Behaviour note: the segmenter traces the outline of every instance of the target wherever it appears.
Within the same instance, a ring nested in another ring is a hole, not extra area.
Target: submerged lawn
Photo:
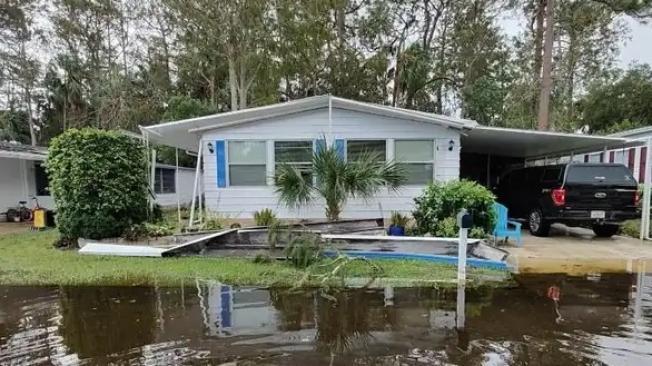
[[[12,285],[173,285],[197,279],[211,279],[235,285],[276,286],[293,286],[301,282],[304,286],[320,284],[320,279],[314,276],[307,276],[308,272],[295,269],[283,262],[255,263],[249,259],[205,257],[147,258],[108,257],[80,255],[75,250],[61,250],[53,248],[51,244],[57,238],[57,231],[47,231],[0,235],[0,284]],[[425,285],[450,286],[456,277],[456,266],[437,264],[418,261],[394,261],[384,260],[373,262],[383,269],[382,277],[389,277],[393,279],[403,279],[415,284]],[[503,271],[485,269],[471,269],[467,272],[470,285],[498,281],[505,277]],[[346,276],[368,278],[371,272],[368,264],[357,262],[347,268]],[[329,269],[321,268],[322,273]]]

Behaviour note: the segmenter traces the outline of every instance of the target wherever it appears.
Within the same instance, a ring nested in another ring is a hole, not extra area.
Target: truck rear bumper
[[[640,218],[640,212],[636,210],[590,210],[586,209],[578,210],[564,210],[556,211],[546,218],[550,220],[550,221],[574,224],[579,224],[586,223],[584,224],[603,223],[616,224],[627,220]],[[604,211],[604,218],[591,218],[591,211]]]

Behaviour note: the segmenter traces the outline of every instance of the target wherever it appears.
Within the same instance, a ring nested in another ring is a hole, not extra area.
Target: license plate
[[[593,219],[604,219],[605,217],[605,211],[591,211],[590,214],[590,218]]]

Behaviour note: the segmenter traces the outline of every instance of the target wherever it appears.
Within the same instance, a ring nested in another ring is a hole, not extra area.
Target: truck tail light
[[[638,191],[635,191],[634,194],[634,205],[637,206],[639,205],[640,201],[640,195]]]
[[[566,192],[564,188],[556,188],[558,189],[553,189],[551,192],[551,197],[554,205],[557,206],[561,206],[565,205]]]

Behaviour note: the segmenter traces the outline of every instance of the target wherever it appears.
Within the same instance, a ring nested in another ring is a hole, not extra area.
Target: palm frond
[[[404,169],[399,165],[394,162],[385,162],[381,160],[377,153],[372,153],[364,152],[359,156],[357,160],[348,164],[345,175],[345,180],[346,190],[349,195],[366,199],[370,198],[382,188],[387,187],[393,190],[398,189],[406,180]]]
[[[288,164],[281,164],[276,167],[277,172],[274,178],[276,188],[276,192],[279,196],[280,201],[290,207],[299,207],[302,205],[308,204],[313,198],[313,191],[314,187],[302,175],[300,170],[293,166]]]

